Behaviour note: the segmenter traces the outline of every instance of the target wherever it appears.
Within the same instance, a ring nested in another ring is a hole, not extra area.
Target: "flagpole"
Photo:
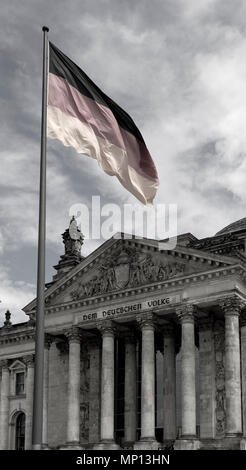
[[[40,450],[42,447],[43,409],[43,386],[44,364],[44,312],[45,304],[44,300],[45,282],[45,249],[46,227],[46,151],[47,117],[47,84],[48,62],[48,34],[49,28],[43,25],[43,70],[42,93],[42,109],[41,132],[40,176],[39,211],[39,225],[38,248],[37,286],[37,301],[36,318],[35,341],[35,359],[34,382],[33,411],[32,436],[32,450]]]

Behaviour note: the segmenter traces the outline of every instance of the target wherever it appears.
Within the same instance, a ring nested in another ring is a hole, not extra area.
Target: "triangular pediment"
[[[21,361],[17,359],[18,360],[16,360],[10,365],[9,369],[15,371],[22,370],[26,368],[25,364]]]
[[[133,289],[141,286],[165,282],[198,273],[211,271],[236,264],[235,259],[218,255],[177,245],[175,249],[170,250],[160,249],[158,242],[154,240],[133,238],[126,239],[118,234],[98,248],[62,278],[47,289],[45,295],[46,306],[58,305],[64,303],[102,296],[128,289]],[[22,310],[28,313],[36,308],[36,298]]]

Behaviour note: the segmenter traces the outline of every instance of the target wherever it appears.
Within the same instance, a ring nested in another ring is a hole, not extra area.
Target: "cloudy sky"
[[[161,184],[155,202],[178,205],[178,233],[190,231],[198,237],[210,236],[227,224],[245,216],[246,134],[245,130],[246,116],[246,1],[240,0],[76,0],[69,2],[62,0],[10,0],[1,4],[0,53],[1,86],[0,91],[1,134],[0,159],[1,198],[0,211],[0,306],[1,318],[8,307],[13,312],[13,321],[22,321],[26,318],[21,309],[35,295],[37,246],[38,198],[40,142],[42,47],[42,24],[50,27],[49,38],[67,55],[83,68],[102,90],[128,111],[141,131],[158,169]],[[47,200],[47,281],[52,278],[53,268],[63,251],[60,235],[68,225],[70,207],[78,202],[90,205],[92,196],[100,195],[103,203],[115,203],[122,207],[125,203],[138,204],[135,199],[122,188],[117,180],[101,172],[95,162],[64,147],[57,141],[49,141],[48,145]],[[91,252],[101,241],[86,240],[83,249],[84,254]]]

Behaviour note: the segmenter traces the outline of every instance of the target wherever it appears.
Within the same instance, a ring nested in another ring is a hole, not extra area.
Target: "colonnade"
[[[224,314],[225,324],[225,369],[226,435],[229,437],[246,435],[246,327],[245,315],[241,314],[241,303],[233,296],[220,301],[220,307]],[[196,440],[196,391],[195,368],[195,323],[197,316],[197,306],[188,303],[176,309],[176,316],[181,326],[181,369],[182,431],[181,440]],[[141,435],[139,443],[156,443],[155,432],[155,345],[156,316],[153,311],[138,315],[136,323],[141,331],[142,352],[141,375]],[[114,321],[104,320],[96,323],[97,328],[101,335],[101,348],[100,375],[101,379],[100,396],[100,445],[115,448],[114,412],[115,394],[115,353],[114,348],[116,331]],[[80,375],[81,345],[85,338],[85,334],[79,326],[73,326],[66,334],[69,346],[68,374],[67,423],[67,446],[80,446]],[[163,337],[163,418],[164,440],[175,440],[177,436],[176,423],[176,361],[174,328],[173,323],[165,323],[157,326]],[[211,321],[198,320],[201,359],[200,366],[200,413],[201,437],[214,437],[213,425],[214,417],[214,391],[212,381],[212,353],[207,346],[213,342],[208,339],[211,332]],[[125,369],[124,392],[125,407],[124,411],[125,441],[136,445],[137,414],[136,383],[137,383],[136,350],[135,335],[131,329],[125,335]],[[6,360],[1,362],[2,373],[0,411],[1,449],[8,449],[9,407],[9,391],[10,383],[9,364]],[[26,379],[26,448],[31,448],[32,408],[33,392],[33,360],[31,356],[26,361],[27,370]],[[44,444],[48,445],[48,390],[49,342],[46,342],[45,357],[44,392],[43,437]]]

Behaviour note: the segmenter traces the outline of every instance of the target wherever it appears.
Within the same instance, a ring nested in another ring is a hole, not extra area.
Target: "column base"
[[[158,450],[161,446],[161,445],[154,437],[152,438],[147,438],[142,437],[144,438],[140,438],[140,440],[135,442],[134,446],[133,447],[134,450]]]
[[[240,450],[246,450],[246,438],[242,438],[244,439],[241,439],[240,444]]]
[[[174,450],[199,450],[200,446],[200,441],[196,438],[188,438],[190,439],[184,438],[179,438],[181,439],[177,439],[174,444]]]
[[[47,443],[43,443],[42,446],[42,450],[50,450],[48,444]]]
[[[105,440],[107,439],[103,440],[93,446],[93,450],[118,450],[122,448],[117,444],[116,444],[114,440]]]
[[[164,439],[162,445],[162,449],[167,451],[174,450],[174,448],[175,438],[171,438],[173,439]]]
[[[62,446],[59,447],[59,450],[83,450],[86,449],[82,446],[81,446],[79,442],[75,441],[70,441],[72,442],[68,442]]]
[[[123,441],[122,448],[125,450],[133,450],[134,448],[135,441],[125,441],[124,443]]]
[[[242,432],[226,432],[225,436],[226,438],[230,438],[237,437],[235,438],[242,437]]]

